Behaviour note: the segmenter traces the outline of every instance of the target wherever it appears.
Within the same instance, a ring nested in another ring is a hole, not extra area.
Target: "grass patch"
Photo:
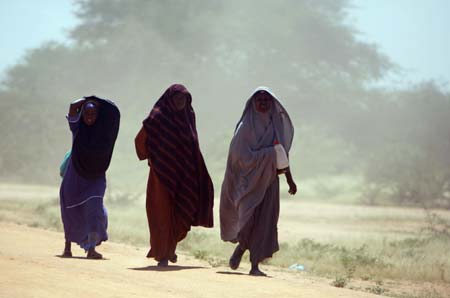
[[[348,283],[348,278],[344,276],[339,276],[335,278],[335,279],[331,284],[332,286],[340,288],[345,288]]]
[[[420,293],[404,294],[390,294],[391,297],[398,298],[446,298],[449,296],[444,296],[436,290],[432,289],[433,290],[422,290],[418,292]]]
[[[283,268],[287,268],[293,264],[304,265],[308,273],[331,279],[334,286],[347,286],[350,281],[356,279],[365,281],[390,279],[423,282],[450,282],[450,239],[434,233],[429,233],[420,228],[425,219],[420,217],[420,211],[409,209],[399,209],[375,207],[371,208],[356,206],[338,206],[322,204],[306,204],[290,201],[281,203],[290,207],[286,210],[282,210],[279,229],[280,237],[280,251],[265,263]],[[105,203],[108,210],[109,220],[108,230],[111,241],[127,243],[138,246],[148,246],[149,238],[144,198],[122,194],[108,194]],[[62,231],[59,200],[55,198],[44,200],[0,200],[0,220],[14,222],[31,226]],[[235,245],[221,241],[218,226],[213,229],[193,228],[185,239],[179,243],[178,249],[207,262],[213,267],[226,266]],[[376,284],[365,289],[370,292],[383,294],[383,286]],[[248,251],[243,257],[243,265],[248,264]],[[216,206],[215,218],[218,218]],[[309,237],[297,237],[305,234]],[[384,218],[386,224],[382,224]]]

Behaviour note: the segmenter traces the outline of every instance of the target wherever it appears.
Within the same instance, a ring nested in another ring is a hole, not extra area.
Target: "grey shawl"
[[[225,241],[236,242],[240,230],[244,227],[256,208],[262,201],[267,190],[277,177],[276,162],[276,154],[273,146],[275,140],[282,144],[288,154],[291,147],[294,131],[292,123],[288,114],[276,96],[267,87],[258,87],[247,101],[243,114],[236,126],[235,132],[230,145],[227,166],[221,191],[220,208],[221,238]],[[273,96],[273,105],[268,113],[263,114],[256,111],[253,98],[256,93],[262,89]]]

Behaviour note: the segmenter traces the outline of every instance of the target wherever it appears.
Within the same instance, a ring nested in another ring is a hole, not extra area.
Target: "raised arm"
[[[68,115],[69,117],[73,117],[77,115],[79,111],[79,110],[85,102],[86,100],[85,98],[81,98],[71,103],[69,109]]]

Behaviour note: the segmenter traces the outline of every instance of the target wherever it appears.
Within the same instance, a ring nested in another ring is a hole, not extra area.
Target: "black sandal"
[[[86,259],[101,259],[103,258],[102,254],[101,254],[94,250],[96,249],[94,248],[90,249],[89,249],[86,257],[88,258]]]
[[[71,247],[71,243],[70,241],[66,241],[65,243],[65,247],[63,252],[61,256],[61,257],[66,258],[71,258],[72,256]]]
[[[177,263],[177,255],[175,254],[168,260],[172,263]]]
[[[168,260],[166,259],[162,259],[164,260],[159,261],[157,265],[159,267],[168,267]]]
[[[242,249],[240,245],[237,245],[229,261],[229,265],[232,270],[234,270],[238,269],[239,266],[243,255],[245,251],[245,249]]]
[[[249,275],[254,276],[267,276],[267,274],[263,272],[258,269],[251,269],[251,272],[250,270]]]
[[[61,256],[61,257],[66,258],[71,258],[72,256],[72,252],[69,250],[64,250],[64,251]]]
[[[254,265],[253,263],[252,266],[252,267],[249,273],[249,275],[254,276],[267,276],[267,274],[261,271],[259,268],[258,264]]]

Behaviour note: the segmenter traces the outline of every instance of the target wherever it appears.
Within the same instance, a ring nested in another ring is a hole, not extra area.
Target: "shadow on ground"
[[[144,271],[176,271],[194,269],[206,269],[206,267],[196,266],[184,266],[175,265],[171,266],[163,267],[154,266],[150,266],[134,268],[128,268],[129,270]]]
[[[253,277],[260,277],[258,276],[253,276],[245,273],[239,272],[222,271],[218,271],[215,273],[219,274],[230,275],[239,275]],[[267,276],[263,276],[261,277],[271,278],[273,277],[268,275]]]
[[[60,255],[56,255],[53,257],[56,257],[62,259],[74,259],[81,260],[98,261],[102,261],[109,260],[108,258],[96,259],[89,259],[85,257],[77,256],[67,257]]]

